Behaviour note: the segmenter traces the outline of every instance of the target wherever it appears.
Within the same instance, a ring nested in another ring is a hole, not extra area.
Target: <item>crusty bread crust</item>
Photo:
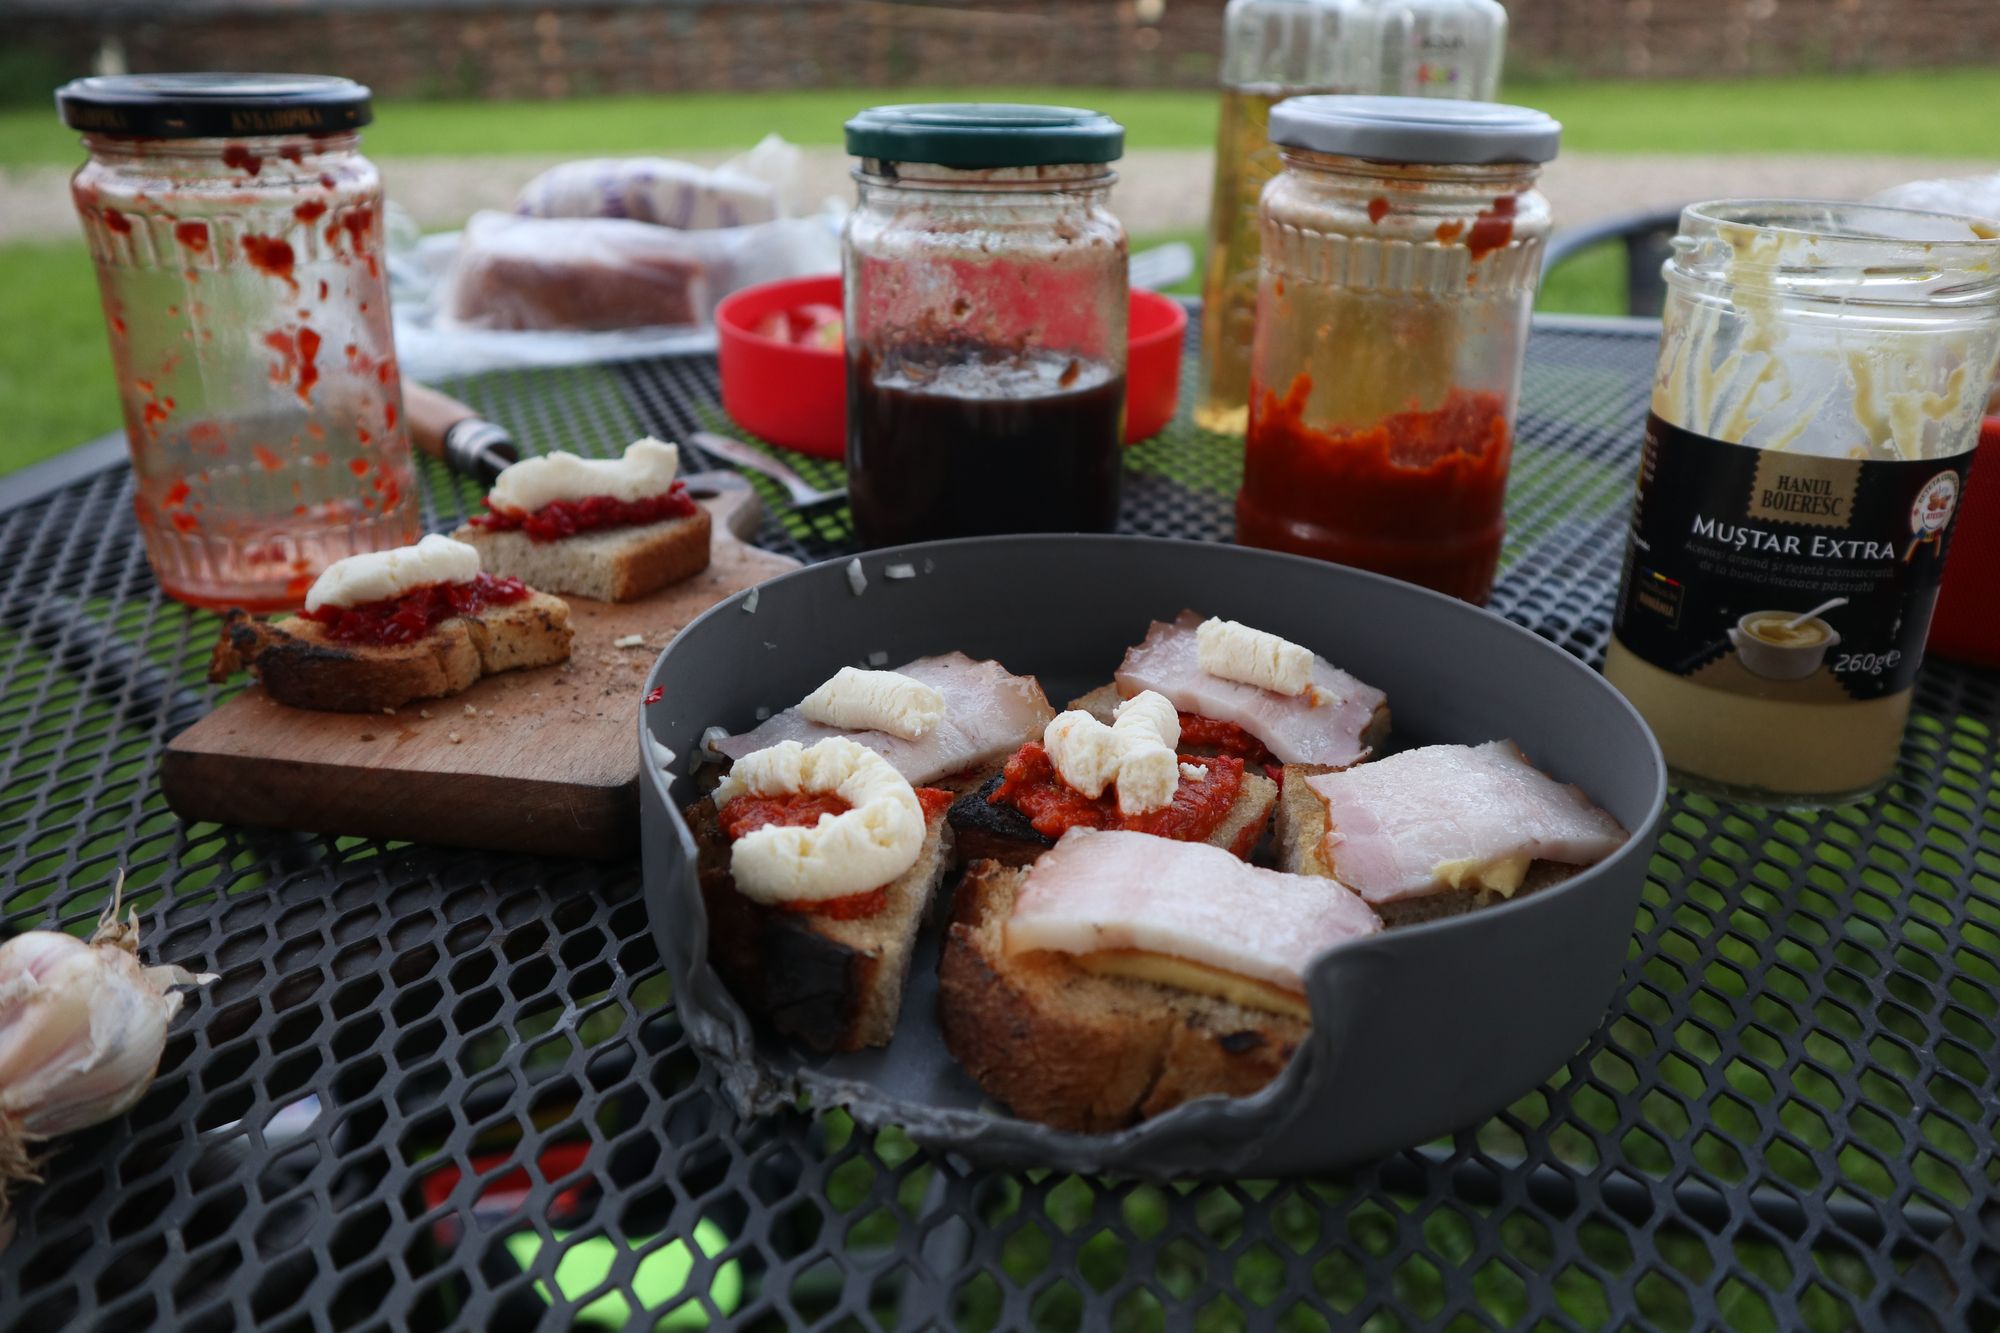
[[[1026,816],[1013,806],[988,800],[1005,777],[996,773],[982,786],[961,796],[950,808],[948,815],[957,837],[957,855],[963,864],[989,858],[1009,867],[1027,867],[1056,841],[1036,830]],[[1205,841],[1246,859],[1261,839],[1279,795],[1276,782],[1246,770],[1237,798],[1225,818]]]
[[[241,669],[253,672],[273,699],[288,706],[322,711],[376,712],[419,700],[445,697],[465,689],[484,675],[557,663],[569,658],[572,634],[566,605],[560,598],[533,591],[524,601],[441,622],[431,633],[414,642],[382,647],[334,642],[317,623],[297,616],[264,623],[237,609],[228,612],[211,660],[209,680],[219,683]]]
[[[1114,710],[1123,700],[1114,683],[1109,683],[1071,701],[1066,707],[1085,711],[1108,725],[1113,719]],[[1387,740],[1390,730],[1390,710],[1385,702],[1377,707],[1360,739],[1372,754],[1380,750]],[[1215,746],[1181,746],[1183,752],[1201,754],[1219,752]]]
[[[709,959],[744,1009],[765,1016],[777,1030],[823,1053],[887,1045],[894,1033],[919,928],[951,862],[952,832],[942,813],[929,821],[924,844],[910,870],[889,886],[887,907],[872,917],[848,920],[784,912],[737,893],[730,872],[729,840],[720,827],[714,802],[706,797],[683,812],[697,842],[697,874],[709,918]]]
[[[586,533],[554,541],[539,542],[520,531],[495,531],[465,523],[451,535],[479,549],[483,570],[517,578],[533,587],[601,601],[620,602],[638,599],[707,568],[710,561],[712,523],[707,509],[699,508],[694,516],[641,526]]]
[[[1285,765],[1275,824],[1275,840],[1279,868],[1288,872],[1338,879],[1323,850],[1328,823],[1326,803],[1308,787],[1305,779],[1336,770],[1323,765]],[[1476,888],[1444,889],[1428,894],[1382,903],[1368,903],[1389,928],[1466,913],[1510,898],[1495,891]],[[1530,867],[1522,884],[1510,897],[1517,898],[1573,876],[1580,868],[1550,861],[1535,861]]]
[[[1248,1096],[1277,1076],[1310,1029],[1304,1022],[1156,984],[1089,974],[1055,952],[1006,955],[1003,930],[1026,872],[986,861],[973,864],[957,892],[940,967],[940,1019],[948,1049],[985,1092],[1022,1117],[1064,1129],[1098,1132],[1122,1128],[1198,1096]]]

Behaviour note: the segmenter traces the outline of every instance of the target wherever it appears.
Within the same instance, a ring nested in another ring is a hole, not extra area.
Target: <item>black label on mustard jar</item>
[[[1971,453],[1937,460],[1883,461],[1813,456],[1728,443],[1687,431],[1650,415],[1614,631],[1635,655],[1704,686],[1757,697],[1814,703],[1882,697],[1910,687],[1918,666]],[[1790,622],[1834,599],[1839,601],[1796,624]]]

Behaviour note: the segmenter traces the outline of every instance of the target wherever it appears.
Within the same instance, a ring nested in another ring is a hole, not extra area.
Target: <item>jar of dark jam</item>
[[[1096,112],[1057,107],[940,104],[875,108],[846,123],[847,149],[857,157],[858,207],[848,223],[844,247],[850,501],[859,536],[871,546],[985,533],[1110,530],[1116,520],[1125,393],[1128,244],[1106,201],[1123,143],[1123,128]]]

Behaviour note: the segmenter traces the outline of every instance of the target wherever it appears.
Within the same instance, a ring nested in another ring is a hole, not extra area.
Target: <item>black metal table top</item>
[[[222,974],[176,1020],[157,1084],[131,1113],[67,1139],[14,1208],[19,1233],[0,1254],[0,1321],[19,1328],[950,1325],[1052,1327],[1968,1329],[2000,1326],[2000,1161],[1993,1149],[2000,1020],[2000,677],[1934,663],[1924,671],[1896,785],[1873,802],[1826,812],[1764,811],[1676,794],[1620,983],[1600,1031],[1539,1089],[1479,1126],[1330,1178],[1167,1187],[1055,1175],[976,1172],[829,1112],[740,1123],[688,1049],[646,927],[636,864],[602,865],[185,824],[163,808],[153,776],[163,743],[217,701],[200,677],[215,621],[160,598],[136,540],[128,469],[96,453],[0,486],[0,913],[11,926],[85,925],[126,866],[149,957]],[[1531,346],[1498,611],[1590,660],[1601,655],[1655,347],[1641,329],[1541,325]],[[692,358],[577,370],[504,373],[450,386],[532,444],[604,454],[636,436],[722,427],[712,362]],[[1123,526],[1133,531],[1226,540],[1241,454],[1183,418],[1129,456]],[[849,549],[844,513],[772,519],[764,543],[813,559]],[[425,463],[426,520],[448,526],[475,494]],[[810,480],[835,480],[837,466],[803,461]]]

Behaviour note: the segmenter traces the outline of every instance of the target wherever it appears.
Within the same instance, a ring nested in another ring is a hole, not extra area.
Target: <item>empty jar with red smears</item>
[[[337,558],[414,541],[420,521],[393,345],[385,269],[380,176],[358,150],[358,130],[371,119],[369,89],[347,79],[302,75],[170,74],[79,79],[57,93],[64,122],[82,133],[89,159],[72,178],[72,192],[96,269],[133,464],[136,516],[154,572],[167,594],[196,605],[271,610],[297,606],[319,571]]]

